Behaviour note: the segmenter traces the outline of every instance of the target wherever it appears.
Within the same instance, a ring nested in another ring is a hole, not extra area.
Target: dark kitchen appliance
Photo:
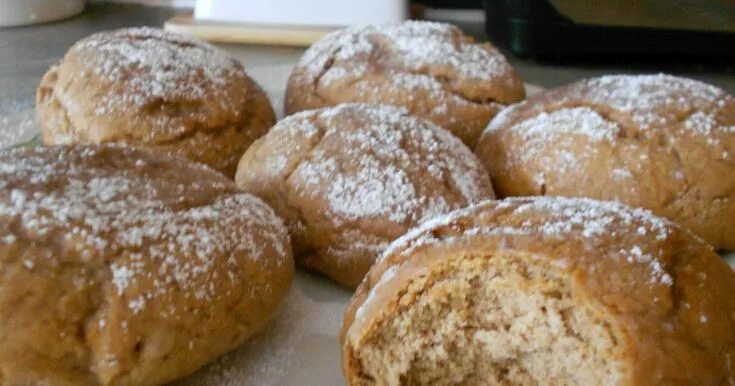
[[[519,55],[614,54],[679,55],[694,55],[704,57],[735,57],[735,0],[611,0],[607,1],[563,0],[485,0],[486,26],[489,36],[496,40],[505,40],[510,50]]]

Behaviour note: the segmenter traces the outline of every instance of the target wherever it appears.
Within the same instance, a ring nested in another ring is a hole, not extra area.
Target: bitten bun
[[[631,208],[618,203],[579,199],[541,197],[490,201],[428,221],[392,244],[362,282],[346,312],[342,338],[344,372],[349,385],[511,384],[516,385],[726,385],[734,382],[735,332],[735,273],[711,247],[685,229],[646,210]]]

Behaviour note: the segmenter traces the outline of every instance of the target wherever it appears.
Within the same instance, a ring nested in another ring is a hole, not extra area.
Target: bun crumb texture
[[[732,359],[735,349],[735,301],[730,295],[735,288],[735,274],[710,246],[678,226],[645,210],[631,208],[618,203],[579,199],[539,197],[488,201],[427,221],[390,245],[360,285],[345,315],[342,339],[344,372],[349,385],[458,384],[485,385],[505,384],[624,385],[719,385],[734,382]]]

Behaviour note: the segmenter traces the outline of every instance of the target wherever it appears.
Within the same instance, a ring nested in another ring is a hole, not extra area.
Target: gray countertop
[[[0,29],[0,115],[33,108],[35,89],[43,73],[54,63],[59,60],[71,44],[90,34],[101,30],[140,25],[161,26],[164,21],[179,11],[168,8],[153,8],[134,5],[90,4],[84,14],[61,22],[27,27]],[[735,94],[735,65],[727,63],[721,64],[682,62],[675,60],[658,60],[654,62],[632,63],[623,58],[609,59],[605,62],[579,62],[551,63],[519,58],[509,55],[511,61],[521,74],[526,82],[547,87],[563,84],[580,78],[612,73],[650,72],[665,72],[699,79],[719,86]],[[251,66],[294,63],[304,51],[299,48],[234,45],[223,45],[224,48],[244,60],[246,66]],[[481,22],[457,22],[464,30],[482,40],[487,39]]]

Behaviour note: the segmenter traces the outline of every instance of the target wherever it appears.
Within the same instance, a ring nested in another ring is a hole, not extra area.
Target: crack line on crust
[[[370,34],[367,38],[374,48],[370,53],[372,67],[376,68],[382,74],[388,79],[392,78],[394,74],[403,74],[421,76],[437,82],[441,87],[444,92],[469,104],[485,107],[493,107],[500,109],[507,106],[509,103],[499,101],[497,98],[489,97],[481,99],[471,98],[467,96],[463,93],[451,87],[451,81],[455,81],[456,79],[449,78],[446,74],[436,73],[430,64],[425,70],[411,68],[406,66],[388,65],[389,61],[383,60],[383,58],[397,55],[401,56],[400,52],[395,52],[385,47],[394,44],[389,39],[383,43],[384,37]],[[348,61],[344,63],[337,63],[336,55],[343,49],[340,45],[329,54],[329,57],[320,71],[314,78],[312,86],[314,90],[314,94],[324,101],[329,100],[319,92],[321,80],[328,71],[336,65],[340,65],[344,67],[349,67],[354,61]],[[362,81],[361,77],[356,77],[348,84],[351,86]],[[460,43],[457,39],[452,39],[452,44],[456,46]]]
[[[668,138],[671,134],[664,131],[672,127],[678,127],[699,111],[691,109],[685,114],[677,114],[675,122],[667,125],[658,125],[644,129],[631,125],[627,122],[617,118],[617,116],[631,116],[629,112],[618,110],[606,105],[595,103],[586,99],[575,99],[551,106],[547,106],[534,114],[526,114],[522,111],[520,116],[504,126],[506,130],[526,121],[533,119],[544,113],[549,114],[566,109],[577,108],[588,108],[596,113],[605,120],[615,124],[625,131],[622,136],[618,133],[618,138],[633,140],[637,142],[647,141],[653,143],[654,139],[648,134],[653,132]],[[661,204],[664,210],[678,202],[690,191],[695,189],[695,184],[688,183],[688,176],[684,175],[684,181],[685,189],[670,199]],[[658,142],[659,147],[667,151],[674,159],[681,170],[685,170],[678,148],[674,146],[668,140],[664,143]],[[612,146],[618,164],[625,165],[626,163],[618,151],[619,146]],[[638,181],[640,176],[638,173],[634,173]],[[527,101],[525,106],[530,106],[531,102]]]
[[[283,180],[287,190],[283,199],[288,208],[296,213],[300,222],[308,230],[307,234],[313,234],[310,222],[306,221],[302,208],[294,203],[290,198],[293,194],[294,190],[291,182],[290,182],[292,174],[304,163],[313,160],[314,153],[321,144],[329,131],[319,116],[315,114],[309,117],[309,122],[319,129],[320,138],[308,152],[297,162],[293,166],[284,177]],[[305,246],[305,250],[298,254],[303,257],[307,257],[313,255],[323,256],[324,251],[315,249],[314,245],[309,244]],[[340,233],[345,233],[345,231],[359,231],[362,229],[357,225],[353,223],[356,221],[348,221],[340,225]]]

